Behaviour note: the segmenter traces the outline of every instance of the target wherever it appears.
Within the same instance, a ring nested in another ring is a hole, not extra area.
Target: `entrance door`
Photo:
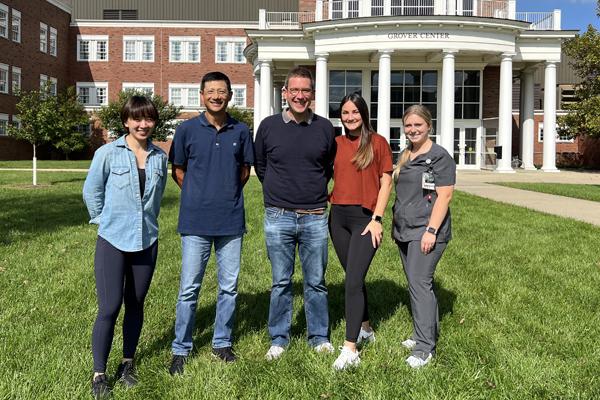
[[[466,169],[474,169],[479,168],[479,162],[478,139],[477,141],[479,128],[473,127],[456,127],[454,130],[454,159],[457,164],[457,168]]]

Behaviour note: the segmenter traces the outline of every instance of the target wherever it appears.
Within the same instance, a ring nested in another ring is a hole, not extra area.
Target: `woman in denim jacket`
[[[127,386],[136,385],[133,361],[143,322],[143,306],[156,264],[158,244],[158,216],[167,178],[167,156],[161,149],[152,144],[150,137],[158,119],[158,112],[150,100],[142,96],[131,96],[121,111],[121,118],[127,134],[97,150],[95,154],[83,188],[83,198],[91,218],[89,223],[99,225],[94,263],[98,306],[98,312],[92,334],[92,348],[94,364],[94,374],[92,382],[92,393],[95,398],[106,398],[109,394],[108,380],[105,375],[106,365],[112,342],[115,324],[122,302],[125,306],[123,325],[123,357],[115,378]]]

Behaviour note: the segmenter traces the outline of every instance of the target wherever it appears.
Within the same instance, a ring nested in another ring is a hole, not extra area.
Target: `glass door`
[[[468,127],[456,127],[454,130],[454,135],[453,156],[458,168],[465,169],[472,169],[479,168],[478,133],[480,128],[474,127]]]

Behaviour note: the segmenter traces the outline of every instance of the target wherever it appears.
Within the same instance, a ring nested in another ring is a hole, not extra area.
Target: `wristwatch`
[[[381,224],[382,224],[382,217],[377,215],[373,215],[371,218],[372,220],[377,222]]]
[[[437,235],[437,229],[431,226],[429,226],[426,228],[426,232],[430,233],[434,235]]]

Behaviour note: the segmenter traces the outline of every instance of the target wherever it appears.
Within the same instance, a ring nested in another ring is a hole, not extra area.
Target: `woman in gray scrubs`
[[[439,321],[437,301],[433,288],[433,278],[436,267],[451,237],[451,220],[449,206],[452,197],[456,174],[455,162],[445,149],[432,141],[429,136],[432,130],[432,118],[428,109],[421,105],[413,105],[407,109],[403,116],[403,124],[408,143],[406,148],[401,154],[394,173],[396,184],[396,198],[393,209],[393,229],[392,234],[398,246],[408,283],[413,321],[413,336],[401,343],[412,351],[406,362],[413,368],[419,368],[429,363],[435,353],[439,327]]]

